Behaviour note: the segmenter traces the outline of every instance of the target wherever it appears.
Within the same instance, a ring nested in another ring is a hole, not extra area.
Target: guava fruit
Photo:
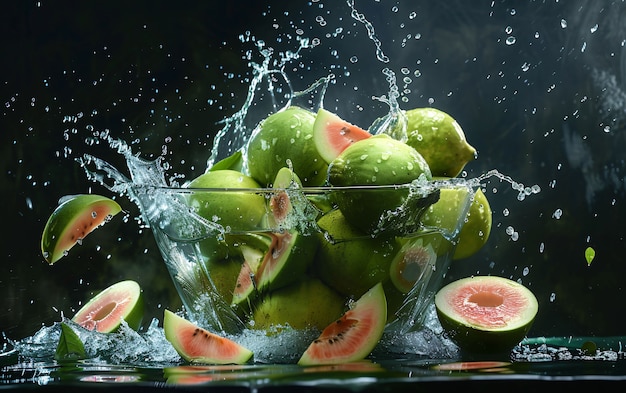
[[[393,259],[389,268],[389,273],[391,281],[397,290],[405,294],[409,292],[417,282],[429,278],[435,268],[437,259],[437,245],[436,238],[431,239],[426,236],[411,239],[405,242]]]
[[[313,126],[315,119],[315,113],[297,106],[290,106],[272,114],[260,122],[248,141],[246,156],[248,167],[248,172],[260,185],[267,186],[274,180],[280,168],[290,165],[305,186],[320,186],[325,180],[328,163],[318,154],[313,137]]]
[[[107,197],[93,194],[80,194],[63,198],[48,219],[42,233],[41,242],[41,249],[43,257],[49,264],[53,264],[66,254],[76,243],[80,243],[93,230],[106,223],[121,210],[120,204]]]
[[[387,318],[387,305],[384,291],[381,283],[378,283],[369,290],[356,301],[351,306],[341,317],[327,326],[322,332],[319,337],[312,342],[299,359],[298,364],[303,366],[312,365],[348,363],[361,360],[368,356],[378,343],[383,334]]]
[[[375,186],[407,184],[419,179],[431,180],[431,172],[424,158],[413,148],[384,134],[379,134],[369,138],[358,141],[349,146],[330,163],[328,173],[328,180],[331,185],[339,187],[356,186]],[[390,187],[386,189],[373,189],[363,188],[356,190],[345,190],[337,189],[330,194],[330,198],[339,208],[351,224],[369,233],[381,227],[381,218],[391,223],[397,219],[396,214],[406,214],[408,207],[401,207],[409,195],[409,190]]]
[[[446,113],[438,109],[426,107],[427,108],[417,108],[406,111],[407,127],[407,144],[419,151],[427,162],[433,175],[440,176],[455,177],[460,174],[467,163],[476,158],[477,151],[468,143],[464,132],[456,120]]]
[[[137,330],[141,323],[144,311],[144,304],[140,286],[137,282],[130,280],[125,280],[112,285],[108,287],[88,301],[72,318],[72,321],[89,330],[94,330],[103,333],[109,333],[117,330],[120,327],[122,319],[133,329]]]
[[[524,338],[532,325],[538,310],[538,301],[532,292],[520,283],[505,278],[493,276],[473,276],[451,282],[439,290],[435,296],[435,304],[438,318],[450,338],[464,351],[478,353],[496,353],[510,350]]]
[[[206,172],[186,185],[189,189],[199,188],[216,189],[243,189],[239,192],[214,190],[205,192],[191,193],[188,198],[188,204],[202,217],[209,221],[214,222],[231,231],[245,231],[254,230],[263,225],[266,218],[266,212],[265,197],[252,191],[260,186],[253,178],[238,171],[227,169],[219,169]]]
[[[203,329],[182,317],[166,309],[164,313],[163,328],[165,337],[172,345],[182,358],[191,363],[224,364],[243,364],[249,361],[253,355],[250,350],[229,339]]]
[[[369,132],[342,119],[337,115],[327,110],[320,108],[317,113],[313,127],[313,138],[319,155],[329,164],[347,147],[357,141],[368,138],[372,136]]]
[[[271,239],[271,243],[258,268],[256,275],[257,280],[256,284],[259,291],[273,290],[290,284],[300,279],[306,272],[314,258],[316,249],[318,245],[317,236],[305,235],[296,230],[291,229],[280,232],[274,232],[270,233]]]
[[[252,329],[264,329],[270,331],[274,328],[280,329],[288,326],[294,329],[315,329],[320,330],[341,316],[345,309],[345,298],[341,296],[316,278],[308,278],[265,294],[254,309]]]
[[[243,261],[238,272],[232,292],[232,297],[231,304],[237,308],[243,313],[249,312],[252,303],[258,294],[257,291],[258,287],[256,281],[256,275],[259,267],[267,252],[267,249],[260,249],[251,247],[243,246],[241,251],[242,253]]]
[[[320,244],[313,264],[315,271],[322,281],[341,294],[355,299],[360,297],[377,283],[388,280],[390,265],[398,249],[398,244],[393,236],[373,238],[349,224],[339,209],[328,212],[318,220],[318,224],[322,231],[320,235]]]
[[[456,249],[451,259],[456,260],[470,257],[480,250],[488,240],[492,226],[492,213],[489,202],[482,190],[478,188],[474,193],[461,228],[458,234]],[[459,221],[459,216],[465,207],[467,194],[472,191],[465,187],[457,188],[444,188],[440,190],[440,200],[427,208],[421,218],[424,225],[447,231],[452,234]]]

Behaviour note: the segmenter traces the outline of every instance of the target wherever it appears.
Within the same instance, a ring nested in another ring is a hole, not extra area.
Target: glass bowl
[[[388,303],[386,330],[406,332],[420,328],[427,307],[440,287],[450,263],[473,193],[472,187],[463,182],[416,181],[410,184],[384,186],[199,189],[134,185],[131,191],[153,233],[165,263],[190,319],[208,330],[236,335],[248,330],[289,329],[321,329],[323,324],[340,316],[326,301],[328,297],[338,297],[345,307],[378,282],[382,282]],[[454,189],[460,193],[459,204],[443,226],[423,225],[422,215],[436,202],[444,189]],[[277,306],[258,313],[264,300],[270,297],[279,298],[281,292],[294,294],[287,296],[299,315],[291,320],[289,316],[270,315]],[[299,303],[296,295],[287,288],[316,287],[303,295],[308,301]]]

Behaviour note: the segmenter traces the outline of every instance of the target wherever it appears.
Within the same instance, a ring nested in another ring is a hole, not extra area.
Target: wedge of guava
[[[387,319],[387,305],[384,291],[381,283],[378,283],[356,301],[349,310],[344,313],[342,317],[328,325],[322,332],[319,337],[312,342],[299,359],[298,364],[303,366],[329,364],[338,364],[358,361],[367,357],[378,343],[383,333]]]
[[[454,281],[441,288],[435,296],[435,303],[437,314],[442,326],[449,336],[461,349],[471,353],[498,353],[510,350],[524,338],[531,327],[538,311],[538,303],[536,298],[530,290],[518,282],[495,276],[473,276]]]
[[[90,233],[95,229],[104,224],[121,211],[120,205],[108,197],[92,194],[80,194],[63,198],[60,203],[49,217],[44,228],[41,239],[41,249],[44,259],[51,265],[67,254],[74,245],[81,242]]]
[[[313,139],[319,155],[329,164],[344,150],[353,143],[359,140],[366,139],[372,136],[369,132],[340,118],[339,116],[325,109],[320,108],[317,113],[313,127]]]
[[[201,328],[190,321],[166,309],[164,312],[163,326],[165,337],[172,345],[182,358],[191,363],[220,364],[243,364],[249,361],[253,355],[252,351],[246,348],[226,337],[221,336]]]
[[[144,309],[144,304],[140,286],[137,282],[130,280],[125,280],[112,285],[96,295],[83,306],[72,318],[74,322],[89,330],[94,330],[103,333],[109,333],[118,330],[123,320],[133,329],[137,330],[140,326],[143,317]]]

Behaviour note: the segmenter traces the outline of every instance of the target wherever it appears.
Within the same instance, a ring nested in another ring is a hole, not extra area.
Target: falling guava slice
[[[320,244],[313,264],[315,271],[322,281],[343,295],[356,299],[361,296],[377,283],[386,281],[389,277],[390,265],[398,249],[398,244],[394,237],[372,237],[349,224],[340,210],[336,209],[327,213],[318,220],[318,224],[322,231],[319,235],[320,239]]]
[[[120,205],[108,197],[92,194],[80,194],[64,198],[50,216],[43,230],[41,241],[41,249],[44,258],[49,264],[53,264],[68,253],[68,252],[76,243],[80,243],[90,232],[109,221],[115,215],[121,211]]]
[[[456,260],[467,258],[478,252],[486,243],[490,235],[492,224],[492,213],[490,205],[483,191],[479,188],[474,192],[465,218],[460,217],[461,212],[465,209],[466,198],[470,190],[464,186],[457,188],[444,188],[440,190],[440,200],[429,206],[422,216],[422,223],[427,226],[437,228],[451,234],[458,229],[458,224],[463,224],[459,231],[455,251],[451,259]]]
[[[185,186],[190,189],[214,189],[204,192],[190,193],[188,200],[189,205],[202,217],[209,221],[214,222],[232,231],[246,231],[255,230],[264,225],[264,221],[266,217],[265,198],[253,190],[261,187],[259,183],[249,176],[235,170],[227,169],[217,169],[203,173]],[[241,192],[236,191],[241,188]]]
[[[222,364],[243,364],[249,361],[253,355],[252,351],[229,339],[208,331],[166,309],[164,313],[163,328],[165,337],[179,354],[182,358],[191,363]]]
[[[342,317],[328,325],[322,332],[319,337],[312,342],[297,363],[304,366],[309,365],[336,364],[352,362],[361,360],[368,356],[378,343],[383,334],[387,318],[387,306],[385,294],[381,283],[378,283],[351,305],[350,309],[344,313]]]
[[[72,317],[72,321],[89,330],[94,330],[103,333],[109,333],[117,330],[120,326],[123,319],[131,329],[137,330],[141,323],[144,311],[144,304],[141,289],[137,282],[131,280],[127,280],[116,283],[110,286],[98,294],[90,300]]]
[[[291,165],[292,169],[299,176],[304,186],[318,186],[324,184],[328,164],[319,154],[313,140],[313,126],[315,119],[315,113],[297,106],[290,106],[272,114],[260,122],[253,132],[248,142],[246,154],[248,173],[262,185],[267,186],[274,180],[280,168]]]
[[[538,310],[538,302],[533,293],[522,284],[505,278],[493,276],[473,276],[458,280],[448,284],[438,291],[435,297],[435,303],[437,314],[442,326],[453,341],[457,343],[463,351],[479,353],[496,353],[510,350],[524,338],[531,327]]]
[[[290,167],[283,167],[278,172],[272,184],[272,188],[276,190],[274,194],[269,199],[270,219],[272,223],[272,227],[277,229],[287,224],[288,226],[288,220],[294,209],[289,192],[290,189],[298,189],[302,188],[302,182],[296,173]]]
[[[405,111],[407,122],[407,144],[419,151],[428,163],[433,176],[442,176],[455,177],[460,174],[467,163],[476,158],[476,150],[468,143],[464,132],[456,120],[446,113],[434,108],[427,107],[413,109]]]
[[[327,110],[320,108],[317,113],[313,127],[313,138],[319,155],[329,164],[344,150],[356,141],[368,138],[372,136],[369,132],[340,118],[339,116]]]
[[[331,185],[340,187],[355,186],[379,186],[400,185],[410,183],[419,179],[431,180],[431,172],[424,158],[412,147],[385,134],[380,134],[358,141],[349,146],[330,163],[328,174],[328,180]],[[387,217],[387,221],[394,221],[393,216],[405,210],[402,206],[409,195],[409,190],[392,187],[386,189],[369,189],[337,190],[332,192],[330,196],[351,224],[369,233],[381,228],[381,220]]]
[[[345,309],[346,299],[321,282],[318,278],[308,278],[265,294],[254,310],[252,328],[270,330],[290,327],[298,330],[313,328],[321,331],[326,326],[341,316]]]

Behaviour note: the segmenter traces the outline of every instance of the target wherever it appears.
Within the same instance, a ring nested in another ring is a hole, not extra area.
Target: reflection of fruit
[[[196,209],[198,214],[209,221],[217,223],[225,228],[229,228],[234,231],[255,229],[260,226],[266,215],[265,200],[263,196],[244,190],[240,193],[229,191],[220,192],[215,191],[191,194],[188,202],[192,208]],[[231,188],[253,189],[261,187],[254,179],[238,171],[225,169],[206,172],[189,183],[187,188]]]
[[[455,119],[443,111],[433,108],[417,108],[406,111],[407,125],[407,143],[419,151],[429,164],[433,176],[441,176],[456,177],[468,162],[476,158],[476,149],[468,144],[464,132]]]
[[[73,316],[72,320],[87,329],[105,333],[113,332],[120,327],[122,318],[132,329],[138,330],[143,316],[143,299],[140,286],[134,281],[128,280],[119,282],[110,286],[98,294],[90,300]]]
[[[389,269],[391,281],[398,290],[403,293],[408,293],[418,281],[430,277],[435,268],[437,257],[437,244],[433,244],[426,236],[407,240],[394,258]]]
[[[321,239],[314,264],[313,264],[319,277],[332,288],[344,295],[355,299],[361,296],[377,283],[385,281],[389,278],[389,267],[396,251],[396,243],[395,238],[372,238],[350,225],[345,219],[340,210],[333,210],[320,218],[317,223],[324,232],[320,235]],[[330,242],[327,236],[331,238]]]
[[[372,136],[369,132],[342,119],[337,115],[322,108],[320,108],[317,113],[313,128],[313,137],[317,150],[324,160],[329,163],[337,157],[347,147],[357,141],[368,138]]]
[[[41,239],[41,248],[43,256],[48,263],[53,264],[66,254],[75,244],[81,241],[92,231],[107,222],[112,217],[121,211],[120,204],[104,196],[89,194],[71,196],[60,203],[50,216],[44,228]]]
[[[355,142],[345,149],[329,166],[329,183],[334,186],[383,185],[402,184],[409,183],[421,177],[428,181],[432,176],[425,159],[413,148],[384,134],[379,134],[372,137]],[[379,224],[380,218],[383,214],[397,209],[407,197],[408,193],[397,189],[385,190],[363,191],[352,192],[348,191],[335,191],[330,195],[351,224],[368,232],[376,230]]]
[[[469,257],[479,251],[487,241],[491,231],[492,223],[492,212],[488,201],[482,190],[478,189],[474,194],[466,216],[458,236],[458,242],[452,259],[456,260]],[[435,227],[452,233],[456,230],[459,223],[459,216],[465,207],[466,199],[469,189],[462,187],[458,188],[441,188],[440,198],[438,202],[428,207],[422,217],[422,221],[425,225]]]
[[[252,357],[253,353],[248,349],[240,345],[229,339],[210,332],[177,315],[166,309],[164,313],[163,328],[166,338],[183,359],[193,363],[226,364],[241,364],[245,363]]]
[[[318,279],[311,278],[300,281],[291,285],[266,294],[254,310],[253,316],[254,322],[253,329],[268,329],[288,325],[292,328],[297,329],[315,328],[320,330],[340,316],[344,310],[344,299]]]
[[[305,109],[295,106],[291,106],[272,114],[262,121],[252,134],[247,146],[248,173],[263,186],[269,185],[274,179],[280,168],[287,166],[290,160],[294,172],[298,174],[304,186],[322,185],[326,177],[327,163],[319,154],[313,140],[313,124],[315,120],[315,114]]]
[[[438,317],[443,327],[451,338],[464,350],[471,352],[493,353],[510,350],[523,339],[530,328],[538,310],[537,299],[529,289],[514,281],[496,276],[475,276],[455,281],[443,287],[435,296],[435,303]]]
[[[344,313],[342,317],[328,325],[322,332],[320,336],[311,343],[299,360],[297,364],[304,365],[336,364],[352,362],[361,360],[370,354],[382,336],[387,318],[387,305],[382,284],[378,283],[355,302],[349,310]]]

